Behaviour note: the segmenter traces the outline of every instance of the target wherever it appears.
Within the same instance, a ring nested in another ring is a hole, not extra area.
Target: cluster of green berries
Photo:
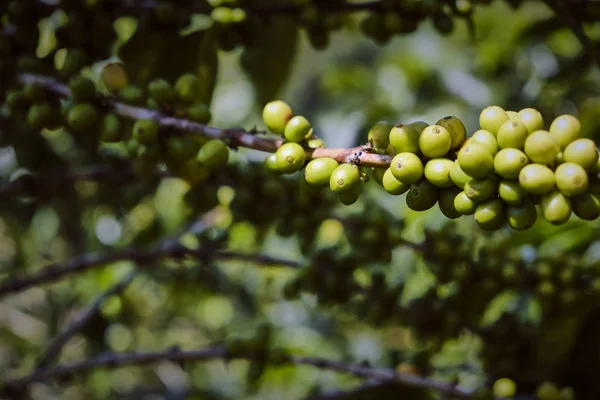
[[[535,395],[537,400],[575,400],[574,390],[570,387],[559,388],[559,386],[552,382],[548,381],[544,381],[536,388]],[[517,384],[510,378],[505,377],[497,379],[492,386],[493,395],[498,398],[509,399],[514,398],[517,393]]]

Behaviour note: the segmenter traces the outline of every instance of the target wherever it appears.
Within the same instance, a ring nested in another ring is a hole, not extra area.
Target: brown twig
[[[253,353],[231,353],[224,347],[212,347],[199,350],[182,351],[176,348],[160,352],[118,354],[108,353],[98,357],[70,364],[62,364],[55,367],[37,371],[25,377],[8,381],[0,391],[0,395],[8,395],[17,391],[21,391],[31,383],[56,379],[67,379],[93,369],[100,368],[117,368],[122,366],[151,364],[159,361],[186,362],[208,361],[219,359],[227,360],[236,359],[261,359],[262,355]],[[362,378],[382,382],[393,382],[431,390],[457,398],[468,398],[472,392],[452,384],[415,375],[399,373],[393,370],[372,367],[361,364],[352,364],[345,362],[312,357],[287,356],[278,361],[283,364],[304,365],[321,369],[350,374]]]
[[[111,100],[106,100],[105,104],[112,111],[122,117],[132,119],[152,119],[157,121],[162,127],[181,132],[196,134],[207,138],[224,140],[234,147],[242,147],[266,152],[273,153],[285,142],[281,139],[270,139],[256,136],[254,133],[241,128],[231,129],[224,129],[200,124],[186,119],[173,117],[154,110],[129,105]],[[364,166],[379,167],[388,167],[392,159],[390,156],[371,153],[363,146],[346,149],[325,148],[306,149],[306,155],[308,160],[316,158],[331,158],[341,163],[357,162]],[[36,83],[57,94],[65,97],[70,95],[69,88],[58,80],[54,78],[32,74],[22,74],[18,76],[22,83]]]

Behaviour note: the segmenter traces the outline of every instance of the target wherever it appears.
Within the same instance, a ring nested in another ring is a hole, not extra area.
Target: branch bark
[[[207,361],[219,359],[225,360],[240,359],[261,359],[261,355],[253,353],[231,353],[224,347],[212,347],[199,350],[182,351],[176,348],[160,352],[114,354],[110,353],[94,358],[70,364],[64,364],[35,372],[30,375],[17,379],[8,381],[0,391],[0,395],[8,395],[22,390],[31,383],[56,379],[67,379],[96,368],[116,368],[131,365],[143,365],[165,360],[175,362],[188,362]],[[287,356],[280,360],[281,364],[305,365],[320,369],[349,374],[362,378],[382,382],[393,382],[431,390],[457,398],[468,398],[472,392],[452,384],[414,375],[404,374],[388,369],[370,367],[360,364],[351,364],[345,362],[312,357]]]
[[[122,117],[132,119],[152,119],[157,121],[162,127],[181,132],[196,134],[207,138],[225,140],[231,147],[242,147],[270,153],[274,153],[284,143],[284,139],[270,139],[257,136],[255,132],[248,131],[242,128],[224,129],[200,124],[186,119],[173,117],[154,110],[133,106],[112,100],[107,98],[104,103],[111,111]],[[366,145],[353,148],[346,149],[336,148],[329,148],[305,149],[307,160],[318,158],[331,158],[341,163],[355,162],[365,166],[388,168],[392,158],[391,156],[371,153]],[[67,85],[54,78],[32,74],[21,74],[18,79],[23,83],[36,83],[55,93],[60,96],[66,97],[70,96],[70,91]]]

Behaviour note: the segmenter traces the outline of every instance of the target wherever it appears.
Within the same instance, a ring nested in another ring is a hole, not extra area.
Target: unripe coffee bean
[[[502,124],[499,129],[496,136],[497,138],[498,145],[501,149],[512,148],[523,150],[524,148],[525,142],[529,134],[528,130],[524,123],[518,120],[509,120]]]
[[[507,148],[499,151],[494,158],[494,169],[497,174],[508,179],[517,179],[522,168],[529,164],[529,160],[523,152],[514,148]]]
[[[568,162],[559,165],[556,169],[555,172],[556,187],[565,195],[569,197],[576,196],[584,192],[588,186],[588,176],[584,168],[577,164]]]
[[[483,178],[493,170],[494,166],[494,159],[488,150],[479,144],[469,143],[461,148],[461,149],[458,153],[457,159],[462,170],[468,175],[474,178]]]
[[[262,117],[267,129],[276,134],[283,135],[288,122],[293,116],[292,109],[285,102],[278,100],[267,103],[264,108]]]
[[[373,126],[370,130],[368,134],[368,141],[372,144],[373,148],[382,152],[387,148],[390,143],[390,132],[392,128],[391,124],[385,121],[380,121]]]
[[[552,164],[560,151],[559,145],[555,138],[548,132],[543,130],[539,130],[530,134],[525,141],[524,150],[525,153],[531,161],[531,162],[546,165]]]
[[[500,127],[503,123],[509,120],[509,117],[505,110],[500,107],[496,106],[488,106],[480,113],[479,122],[481,129],[486,130],[495,135]]]
[[[226,165],[229,158],[229,149],[223,141],[218,139],[213,139],[204,144],[200,149],[197,155],[196,160],[210,171],[214,171]]]
[[[175,91],[178,99],[186,103],[190,104],[195,102],[197,96],[200,89],[200,83],[198,78],[195,74],[187,73],[182,75],[176,80],[175,85]]]
[[[134,125],[132,129],[132,135],[139,143],[146,144],[150,144],[155,143],[158,137],[159,129],[159,125],[157,121],[153,120],[137,120]]]
[[[276,153],[277,161],[277,165],[279,170],[286,174],[290,174],[295,172],[301,169],[304,165],[306,159],[306,155],[303,147],[296,143],[285,143],[278,149]]]
[[[465,192],[469,198],[479,203],[487,200],[494,196],[497,192],[498,186],[498,182],[495,178],[491,177],[486,179],[472,179],[467,182],[464,189]]]
[[[499,147],[495,135],[488,131],[483,129],[477,131],[470,137],[471,143],[480,145],[486,149],[494,157],[499,150]]]
[[[89,128],[95,124],[98,118],[98,113],[96,109],[92,104],[86,103],[81,103],[73,106],[68,112],[67,119],[69,126],[75,130],[81,131]]]
[[[308,120],[304,116],[295,116],[289,120],[285,127],[284,132],[284,136],[287,141],[299,143],[303,141],[310,135],[311,131],[311,126]]]
[[[454,186],[454,184],[450,176],[450,173],[454,166],[454,162],[446,158],[435,158],[428,161],[424,168],[424,175],[427,180],[435,186],[442,188],[448,188]]]
[[[549,133],[553,136],[560,146],[561,150],[580,137],[581,124],[578,119],[571,115],[565,114],[554,119],[549,129]]]
[[[464,186],[472,177],[466,174],[461,168],[458,160],[453,161],[453,166],[450,172],[450,177],[454,184],[462,190]]]
[[[466,139],[466,129],[464,125],[461,120],[454,116],[448,116],[439,120],[436,124],[445,128],[448,130],[451,136],[451,145],[450,149],[453,150],[460,148],[460,147]]]
[[[545,165],[537,164],[529,164],[520,171],[518,180],[522,188],[529,193],[541,195],[552,191],[555,187],[555,176],[553,171]]]
[[[449,219],[457,219],[463,214],[455,208],[454,202],[455,198],[458,194],[462,192],[459,188],[453,187],[441,190],[439,196],[438,205],[440,210],[445,217]]]
[[[395,155],[390,164],[390,169],[395,178],[399,181],[408,184],[412,184],[418,182],[424,174],[424,167],[418,156],[413,153],[406,152]]]
[[[396,153],[408,152],[416,154],[420,154],[419,141],[420,131],[410,125],[405,125],[399,124],[392,128],[389,133],[389,140]]]
[[[305,169],[305,178],[307,182],[313,185],[320,186],[328,186],[331,176],[333,172],[339,165],[337,161],[333,159],[329,158],[318,158],[310,161],[307,165]]]
[[[100,78],[104,85],[108,91],[114,94],[119,92],[128,86],[128,78],[125,70],[122,64],[118,63],[110,63],[105,65],[101,73]]]
[[[493,231],[500,229],[505,223],[504,203],[499,198],[493,198],[478,205],[478,206],[474,214],[474,218],[477,224],[482,230]]]
[[[459,212],[464,215],[470,215],[474,214],[477,208],[478,204],[479,203],[471,199],[463,190],[455,196],[454,201],[454,208]]]
[[[406,196],[406,205],[412,210],[422,212],[420,211],[425,211],[433,207],[437,203],[439,196],[439,189],[434,186],[425,179],[421,179],[421,180],[411,185],[411,186]]]
[[[526,126],[529,133],[530,134],[536,131],[544,129],[544,125],[543,118],[540,112],[532,108],[526,108],[518,111],[519,120]]]
[[[399,182],[394,176],[389,168],[384,171],[382,181],[382,185],[386,191],[390,194],[395,195],[400,195],[407,192],[410,188],[410,184]]]
[[[514,206],[520,206],[527,195],[524,189],[520,185],[518,181],[505,179],[499,183],[498,190],[498,194],[501,199],[507,204]]]
[[[563,152],[564,161],[578,164],[588,171],[593,170],[599,160],[599,154],[595,142],[590,139],[584,138],[581,139],[577,139],[566,146]]]
[[[333,172],[330,178],[329,184],[332,191],[337,194],[349,193],[356,189],[357,186],[360,186],[360,174],[358,169],[359,168],[351,164],[340,164]]]
[[[520,231],[531,228],[535,223],[537,219],[537,211],[535,205],[531,199],[527,197],[525,197],[521,205],[509,205],[506,209],[507,221],[509,226],[515,230]]]
[[[571,200],[559,191],[556,190],[545,194],[541,198],[540,208],[542,216],[549,222],[556,225],[560,225],[566,223],[570,217],[572,210]]]
[[[585,192],[578,196],[571,198],[573,213],[578,217],[585,220],[594,220],[600,217],[600,199],[595,195],[589,192]]]
[[[426,157],[433,158],[443,157],[450,150],[451,142],[451,136],[446,128],[436,125],[431,125],[423,130],[419,138],[419,147],[421,151]]]

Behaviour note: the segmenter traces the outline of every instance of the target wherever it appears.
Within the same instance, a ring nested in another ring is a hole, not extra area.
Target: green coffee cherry
[[[78,75],[70,79],[69,84],[69,88],[71,92],[73,99],[77,102],[85,102],[93,99],[96,95],[96,87],[93,81],[90,79],[81,75]]]
[[[194,74],[191,73],[187,73],[182,75],[176,80],[175,85],[175,90],[177,98],[182,102],[190,104],[194,102],[198,93],[200,89],[200,85],[198,77]]]
[[[340,164],[333,172],[329,181],[330,188],[334,193],[339,194],[350,193],[356,190],[356,186],[360,186],[360,174],[358,169],[359,168],[351,164]]]
[[[592,171],[595,167],[599,160],[599,155],[594,140],[583,138],[574,141],[567,145],[563,152],[564,161],[578,164],[588,171]]]
[[[100,78],[104,85],[107,90],[112,93],[117,93],[127,87],[128,83],[128,77],[126,72],[122,64],[118,63],[110,63],[105,65],[101,73]]]
[[[314,139],[310,139],[307,144],[309,148],[313,149],[320,148],[325,148],[326,146],[324,139],[316,138]]]
[[[474,201],[480,203],[489,199],[494,196],[497,192],[498,186],[498,181],[494,178],[489,178],[485,179],[472,179],[468,181],[465,185],[464,190],[468,197]]]
[[[468,175],[474,178],[483,178],[493,170],[494,166],[494,158],[486,148],[478,144],[469,143],[464,146],[461,149],[458,153],[457,159],[462,170]]]
[[[390,132],[392,128],[391,124],[385,121],[380,121],[373,126],[370,130],[368,134],[368,140],[372,145],[374,149],[382,151],[386,149],[390,143]]]
[[[170,83],[164,79],[155,79],[149,83],[148,88],[148,92],[151,98],[152,98],[160,105],[170,103],[174,101],[176,94],[174,89]]]
[[[145,119],[147,120],[137,120],[134,125],[132,129],[132,135],[139,143],[146,144],[150,144],[155,143],[158,137],[159,129],[159,125],[157,121],[153,120]]]
[[[452,139],[448,130],[442,126],[436,125],[430,125],[421,132],[419,139],[419,148],[424,155],[429,158],[434,158],[443,157],[450,149]]]
[[[494,158],[494,169],[496,173],[504,178],[511,179],[517,179],[522,168],[529,164],[529,160],[523,152],[515,148],[506,148],[499,151]]]
[[[511,119],[502,124],[498,130],[496,137],[498,145],[500,149],[511,148],[522,150],[524,149],[525,142],[529,134],[527,128],[523,122]]]
[[[133,105],[141,105],[144,100],[144,94],[142,90],[138,87],[133,85],[129,85],[119,91],[118,97],[122,102]]]
[[[328,186],[331,176],[333,172],[339,165],[337,161],[333,159],[329,158],[318,158],[310,161],[307,165],[305,169],[305,178],[307,182],[313,185],[320,186]]]
[[[73,106],[68,112],[67,119],[69,126],[75,130],[81,131],[89,128],[93,126],[96,122],[98,118],[98,113],[96,109],[92,104],[86,103],[81,103]]]
[[[202,103],[197,103],[190,106],[187,111],[187,115],[190,120],[201,124],[205,124],[209,122],[211,118],[211,113],[209,105]]]
[[[526,126],[528,131],[530,134],[536,131],[544,129],[544,125],[543,118],[540,112],[535,109],[531,108],[526,108],[518,111],[519,120]]]
[[[478,203],[467,196],[467,195],[463,190],[455,196],[454,201],[454,208],[459,212],[464,215],[470,215],[474,214],[477,208]]]
[[[581,124],[577,118],[571,115],[566,114],[555,118],[549,128],[549,132],[556,140],[562,150],[568,145],[580,137]]]
[[[378,183],[383,186],[383,179],[385,172],[390,168],[372,168],[372,173],[374,180]],[[390,173],[391,175],[391,170]]]
[[[390,169],[395,178],[399,181],[408,184],[413,184],[420,180],[424,173],[424,167],[418,156],[413,153],[406,152],[395,155],[390,164]]]
[[[515,230],[520,231],[531,228],[535,223],[537,219],[537,211],[535,205],[531,199],[526,197],[524,199],[522,204],[517,206],[511,205],[506,208],[507,220],[509,226]]]
[[[169,156],[174,160],[179,162],[183,162],[189,160],[198,155],[201,145],[201,143],[194,137],[186,135],[174,135],[169,138],[167,142],[167,151]]]
[[[76,48],[72,48],[67,51],[62,68],[59,72],[60,76],[65,80],[69,79],[87,65],[87,57],[86,53],[82,49]]]
[[[548,165],[554,162],[560,150],[559,144],[556,140],[548,131],[538,130],[530,134],[525,141],[524,152],[533,163]]]
[[[499,183],[498,188],[498,195],[506,204],[514,206],[520,206],[523,202],[527,195],[524,189],[520,185],[518,181],[504,179]]]
[[[594,220],[600,217],[600,199],[595,195],[589,192],[585,192],[578,196],[571,198],[573,213],[578,217],[584,220]]]
[[[504,225],[505,221],[504,204],[499,198],[493,198],[478,205],[474,214],[474,218],[477,224],[482,230],[493,231],[500,229]]]
[[[32,103],[40,103],[46,100],[46,89],[40,85],[31,83],[25,85],[23,89],[23,93],[25,98]]]
[[[472,177],[466,174],[461,168],[458,160],[453,161],[453,166],[450,172],[450,177],[454,184],[462,190],[464,186]]]
[[[408,126],[409,126],[415,129],[419,134],[420,135],[423,131],[423,130],[429,126],[430,125],[426,122],[422,121],[416,121],[408,124]]]
[[[440,193],[438,203],[439,208],[442,213],[446,218],[451,219],[455,219],[459,218],[463,214],[457,210],[454,204],[455,197],[462,192],[459,188],[451,187],[452,188],[441,190]]]
[[[283,173],[279,169],[277,163],[277,158],[276,153],[272,153],[265,157],[263,164],[267,171],[268,171],[274,174],[279,175]]]
[[[405,125],[399,124],[392,128],[389,133],[389,141],[396,153],[408,152],[416,154],[420,154],[419,141],[420,132],[414,127],[410,125]]]
[[[304,116],[295,116],[289,120],[285,127],[284,132],[284,136],[287,141],[299,143],[306,139],[310,135],[311,131],[311,126],[308,120]]]
[[[292,109],[285,102],[278,100],[267,103],[264,108],[262,117],[267,129],[276,134],[283,135],[288,122],[293,116]]]
[[[509,111],[507,110],[506,112],[509,117],[510,120],[519,120],[520,122],[520,118],[518,112],[514,111]]]
[[[583,167],[574,163],[563,163],[556,168],[555,173],[556,187],[565,195],[569,197],[576,196],[584,192],[588,186],[588,175]]]
[[[572,212],[572,207],[570,199],[557,190],[544,194],[541,199],[540,208],[542,216],[549,222],[556,225],[560,225],[567,222]]]
[[[482,129],[477,131],[472,135],[470,139],[471,143],[480,145],[486,149],[493,156],[499,151],[499,147],[495,135],[490,132]]]
[[[482,110],[481,114],[480,112],[479,122],[481,129],[486,130],[495,135],[498,131],[501,125],[505,122],[509,120],[509,117],[505,110],[500,107],[496,106],[489,106]]]
[[[553,171],[545,165],[537,164],[528,164],[519,172],[519,183],[524,190],[529,193],[541,195],[552,191],[555,187],[555,176]]]
[[[122,140],[124,135],[121,126],[119,118],[114,113],[107,113],[102,119],[100,127],[100,141],[107,143],[113,143],[118,142]]]
[[[339,201],[343,204],[347,206],[354,204],[358,199],[360,195],[361,187],[359,184],[358,185],[352,186],[350,190],[343,192],[339,192],[335,193]]]
[[[276,151],[277,163],[277,168],[285,174],[290,174],[299,170],[303,167],[306,160],[306,155],[303,147],[296,143],[285,143]]]
[[[436,122],[436,125],[442,126],[448,130],[451,136],[451,145],[450,149],[455,150],[459,148],[463,144],[466,139],[466,129],[464,125],[461,120],[454,116],[448,116],[443,118]]]
[[[421,179],[420,181],[412,184],[406,196],[406,205],[412,210],[420,212],[425,211],[433,207],[437,203],[439,196],[439,189],[434,186],[425,179]]]
[[[32,129],[39,130],[46,127],[50,122],[53,118],[53,114],[57,112],[47,103],[41,103],[39,104],[35,104],[30,107],[27,114],[27,123]]]
[[[384,170],[384,173],[382,179],[382,185],[387,192],[393,195],[400,195],[407,192],[410,188],[410,184],[399,182],[394,176],[389,168]]]
[[[210,171],[214,171],[226,165],[229,158],[229,147],[221,140],[217,139],[213,139],[204,144],[200,149],[197,155],[196,160]]]
[[[454,166],[454,162],[446,158],[435,158],[428,161],[424,168],[424,175],[426,179],[436,187],[445,188],[449,188],[455,185],[454,184],[450,176],[450,172],[451,172]]]

